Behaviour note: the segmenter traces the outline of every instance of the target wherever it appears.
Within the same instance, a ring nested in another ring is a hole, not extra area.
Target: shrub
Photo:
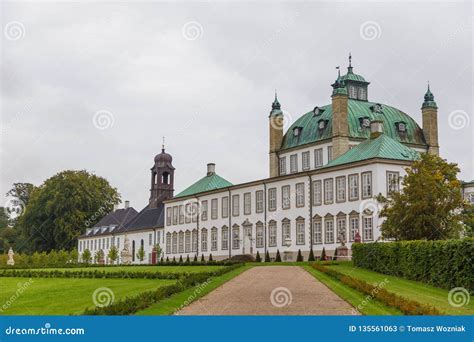
[[[210,254],[208,261],[211,262],[213,261],[212,254]]]
[[[358,243],[352,245],[352,258],[355,266],[386,274],[422,282],[439,287],[449,289],[456,287],[464,287],[470,291],[474,291],[474,262],[474,237],[457,240],[415,241],[405,241],[385,243]]]
[[[186,263],[189,264],[190,263],[190,259],[188,254],[186,258]]]
[[[326,252],[324,246],[323,248],[320,259],[323,261],[327,260],[326,259]]]
[[[259,253],[258,250],[256,256],[255,261],[259,263],[261,262],[261,258]]]
[[[265,254],[265,257],[264,262],[269,262],[271,261],[270,256],[268,250],[267,250]]]
[[[308,262],[312,262],[315,261],[314,253],[312,248],[311,247],[310,252],[308,258]]]
[[[333,260],[337,260],[337,255],[338,251],[337,246],[334,251]]]
[[[281,258],[279,250],[277,250],[277,253],[275,258],[275,262],[280,262],[282,261]]]
[[[182,254],[181,256],[180,254],[179,260],[179,264],[182,264],[183,262]]]
[[[296,261],[298,262],[302,262],[303,261],[303,257],[301,253],[301,251],[299,248]]]
[[[197,254],[194,255],[194,261],[193,259],[194,263],[196,263],[198,262]]]

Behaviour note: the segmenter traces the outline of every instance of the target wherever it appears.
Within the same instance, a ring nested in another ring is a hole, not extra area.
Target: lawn
[[[29,285],[24,284],[30,280],[23,278],[4,277],[0,279],[0,315],[58,315],[81,314],[86,307],[93,307],[94,305],[92,298],[93,294],[96,289],[105,287],[112,290],[116,301],[124,297],[137,295],[138,293],[174,283],[174,280],[140,279],[104,279],[40,278],[32,278]],[[25,289],[20,294],[16,291],[19,288]]]
[[[444,313],[450,315],[474,315],[474,300],[471,299],[470,303],[465,306],[457,308],[450,305],[448,301],[448,296],[449,290],[439,288],[422,283],[401,278],[387,275],[375,272],[361,268],[355,267],[349,262],[342,262],[337,265],[332,265],[328,267],[369,283],[381,282],[386,278],[389,282],[384,288],[388,291],[409,299],[414,300],[420,303],[431,305],[437,308]]]
[[[92,271],[96,270],[108,272],[118,272],[122,271],[137,272],[150,272],[173,273],[195,273],[213,271],[221,269],[226,266],[123,266],[103,267],[97,266],[99,267],[89,267],[67,268],[40,268],[30,269],[32,270],[51,271],[55,270],[64,271],[71,271],[71,272],[83,270],[87,270]]]

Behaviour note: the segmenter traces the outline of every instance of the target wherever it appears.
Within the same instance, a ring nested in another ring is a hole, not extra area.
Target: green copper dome
[[[349,138],[367,139],[370,135],[370,128],[366,126],[368,122],[377,118],[381,118],[384,124],[384,133],[398,142],[426,146],[422,130],[415,121],[408,115],[399,109],[386,105],[365,101],[350,99],[348,101],[348,112]],[[295,121],[285,134],[282,144],[281,149],[287,149],[313,143],[332,138],[332,105],[318,107],[318,115],[313,111],[308,112]],[[301,132],[297,136],[293,133],[295,127],[302,127]],[[400,130],[403,126],[404,131]],[[324,124],[320,124],[323,120]]]

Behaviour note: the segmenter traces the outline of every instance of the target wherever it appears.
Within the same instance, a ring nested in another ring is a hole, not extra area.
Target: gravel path
[[[200,299],[194,302],[180,311],[178,315],[349,315],[358,314],[353,307],[342,299],[302,268],[297,266],[260,266],[251,268]]]

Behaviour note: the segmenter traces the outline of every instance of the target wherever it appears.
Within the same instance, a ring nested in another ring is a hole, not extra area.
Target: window
[[[232,248],[235,249],[239,249],[240,245],[240,235],[239,226],[235,225],[232,230]]]
[[[334,225],[333,218],[331,217],[327,218],[325,218],[325,243],[334,243]]]
[[[152,234],[149,234],[149,246],[152,246]],[[108,244],[108,238],[107,240],[107,246]]]
[[[216,229],[215,227],[211,229],[211,251],[217,251],[218,247],[218,236],[217,227]]]
[[[357,174],[353,174],[348,176],[349,188],[349,200],[357,200],[359,197],[358,180],[358,176]]]
[[[191,233],[188,229],[185,233],[185,252],[188,253],[191,251]]]
[[[313,205],[321,205],[322,203],[322,184],[321,180],[316,180],[318,181],[313,181]]]
[[[190,224],[192,215],[191,210],[191,203],[187,203],[185,206],[185,222]]]
[[[166,254],[170,254],[171,252],[171,233],[167,233],[166,236]]]
[[[359,118],[360,123],[361,127],[361,128],[366,129],[370,128],[370,118],[366,117],[361,117],[363,118]]]
[[[260,190],[256,191],[256,213],[262,213],[263,211],[263,190]]]
[[[222,228],[221,243],[221,249],[224,250],[228,250],[228,245],[229,231],[227,226],[223,226]]]
[[[120,249],[120,239],[121,238],[117,237],[117,248]]]
[[[227,196],[222,198],[222,206],[221,204],[222,212],[222,218],[227,218],[228,216],[229,200],[229,196],[228,198]]]
[[[322,244],[322,223],[320,218],[318,219],[313,219],[313,244]]]
[[[179,238],[178,243],[178,249],[179,253],[183,253],[184,251],[184,232],[180,231],[178,237]]]
[[[293,131],[294,136],[297,138],[301,135],[302,127],[295,127]]]
[[[250,215],[251,213],[251,193],[244,193],[244,214],[246,215]]]
[[[269,222],[269,247],[273,247],[277,246],[277,226],[276,221],[273,221],[273,220]]]
[[[201,248],[202,252],[206,252],[208,248],[208,232],[206,228],[203,228],[201,231]]]
[[[328,162],[332,161],[333,159],[333,148],[332,146],[328,146],[327,150],[328,156]]]
[[[396,125],[398,132],[402,133],[406,133],[407,128],[406,127],[406,123],[404,122],[400,122],[396,123]]]
[[[172,216],[171,212],[172,208],[168,207],[166,210],[166,225],[169,226],[171,225],[171,216]]]
[[[365,88],[361,87],[359,87],[358,90],[358,99],[363,100],[367,100],[366,92]]]
[[[285,175],[286,173],[286,157],[281,157],[279,160],[279,165],[280,175]]]
[[[333,202],[333,179],[325,179],[324,182],[324,203],[327,204],[332,204]]]
[[[346,220],[345,216],[343,216],[337,218],[337,242],[346,242]]]
[[[239,214],[239,195],[233,195],[232,198],[232,215],[234,216],[238,216]]]
[[[290,207],[290,186],[288,185],[284,186],[282,186],[282,208],[285,209],[289,209]]]
[[[298,172],[298,155],[296,154],[294,154],[290,156],[290,172],[293,173]]]
[[[211,202],[211,219],[217,219],[218,217],[218,199],[212,199]]]
[[[196,202],[195,202],[191,204],[191,210],[192,222],[197,222],[198,212],[198,205],[200,205]]]
[[[364,241],[369,241],[373,240],[373,218],[368,216],[364,216],[363,219],[363,237]]]
[[[302,166],[303,170],[308,170],[310,167],[310,152],[308,151],[302,153]]]
[[[315,168],[321,167],[323,164],[323,149],[321,148],[314,150],[315,160]]]
[[[184,207],[185,206],[181,205],[179,207],[179,224],[183,224],[184,222]]]
[[[193,229],[192,234],[192,252],[197,252],[197,242],[198,234],[197,229]]]
[[[268,190],[268,203],[269,211],[275,211],[276,209],[277,204],[276,203],[276,188],[271,188],[269,189]]]
[[[285,246],[286,244],[286,240],[291,240],[291,228],[290,221],[288,220],[283,220],[282,225],[282,245]]]
[[[205,200],[201,202],[201,219],[202,221],[206,221],[208,217],[208,202],[209,201]]]
[[[367,198],[372,196],[372,173],[370,172],[366,172],[361,174],[362,180],[362,198]]]
[[[336,177],[336,202],[343,202],[345,201],[346,193],[346,176]]]
[[[259,248],[263,248],[264,246],[264,230],[263,223],[260,222],[256,224],[256,247]]]
[[[177,234],[175,231],[172,236],[172,253],[175,254],[177,253]]]
[[[387,183],[387,195],[389,195],[393,193],[394,192],[398,192],[399,190],[399,174],[400,173],[396,172],[387,171],[386,177]]]
[[[468,196],[468,201],[472,204],[474,204],[474,193],[470,193]]]
[[[174,206],[173,209],[173,225],[179,224],[178,223],[178,206]]]
[[[297,183],[296,186],[296,207],[303,207],[304,205],[304,183]]]
[[[356,87],[351,85],[350,87],[349,85],[349,97],[355,99],[357,99],[357,89]]]
[[[324,129],[326,126],[326,120],[321,119],[321,120],[318,121],[318,129],[320,130],[324,130]]]
[[[359,232],[359,217],[357,216],[351,216],[350,219],[350,230],[349,241],[354,241],[357,233]]]
[[[299,245],[304,245],[305,243],[305,228],[304,219],[297,219],[296,224],[296,244]]]

